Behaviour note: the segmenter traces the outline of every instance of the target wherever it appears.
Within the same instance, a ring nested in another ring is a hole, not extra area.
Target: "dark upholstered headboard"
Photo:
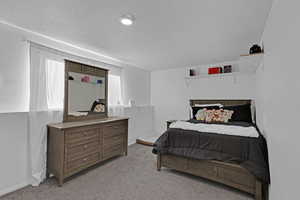
[[[196,104],[214,104],[219,103],[225,106],[231,106],[238,105],[251,104],[252,115],[252,119],[253,119],[255,123],[256,119],[256,115],[255,111],[254,106],[251,99],[232,99],[234,100],[228,99],[211,99],[213,100],[205,99],[191,99],[190,102],[190,106],[194,106]]]

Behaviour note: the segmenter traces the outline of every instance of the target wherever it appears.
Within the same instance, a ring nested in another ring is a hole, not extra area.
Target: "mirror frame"
[[[88,65],[68,60],[65,60],[65,81],[64,102],[63,122],[80,121],[85,120],[102,119],[107,117],[108,109],[108,70],[103,68]],[[96,76],[100,73],[104,73],[103,74],[105,78],[105,112],[103,113],[99,113],[89,114],[86,116],[72,116],[68,114],[69,100],[69,72],[73,72]]]

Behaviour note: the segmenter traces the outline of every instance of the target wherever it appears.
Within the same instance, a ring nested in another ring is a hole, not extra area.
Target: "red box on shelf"
[[[208,68],[208,74],[218,74],[222,73],[222,68],[220,67],[210,67],[212,68]]]

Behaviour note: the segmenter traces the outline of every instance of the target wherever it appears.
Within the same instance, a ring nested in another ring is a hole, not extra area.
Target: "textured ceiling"
[[[218,62],[235,59],[241,54],[247,52],[251,44],[259,42],[271,5],[273,0],[151,0],[50,0],[46,1],[40,0],[0,0],[0,19],[45,35],[96,51],[149,70],[190,66]],[[122,26],[119,22],[120,15],[131,13],[136,16],[135,24],[130,27]]]

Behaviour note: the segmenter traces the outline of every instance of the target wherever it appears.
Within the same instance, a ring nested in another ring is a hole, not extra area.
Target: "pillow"
[[[198,111],[196,115],[196,119],[200,121],[211,122],[222,122],[227,123],[232,116],[234,112],[235,111],[229,110],[220,109],[214,110],[216,109],[209,110],[205,108],[198,110]]]
[[[220,109],[216,110],[207,110],[208,114],[206,118],[206,122],[222,122],[227,123],[231,118],[234,112],[235,111]]]
[[[224,106],[221,104],[196,104],[196,105],[191,107],[191,119],[196,119],[196,116],[195,115],[197,114],[198,110],[203,109],[205,108],[209,110],[212,109],[220,109],[220,107]]]
[[[228,120],[232,122],[236,121],[252,123],[253,122],[252,119],[251,108],[251,104],[246,104],[242,105],[230,106],[225,106],[224,109],[230,110],[234,111],[234,112],[230,120]]]
[[[205,121],[206,120],[206,116],[207,112],[206,113],[207,109],[205,108],[203,109],[199,109],[196,114],[195,117],[196,120],[201,121]]]

